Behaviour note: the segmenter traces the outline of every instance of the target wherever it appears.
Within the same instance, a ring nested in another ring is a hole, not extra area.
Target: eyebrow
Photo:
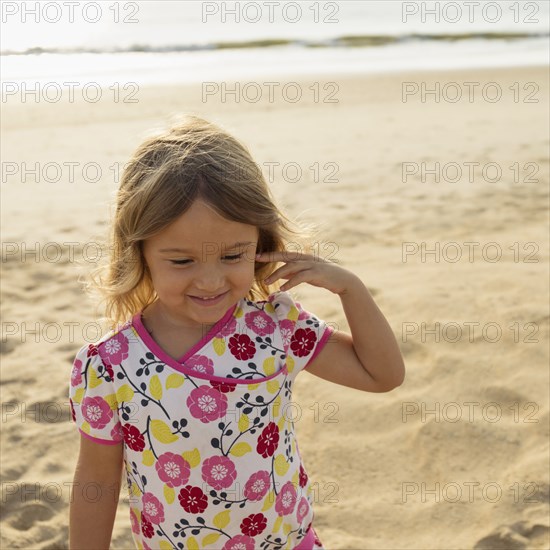
[[[167,248],[159,250],[160,253],[192,253],[193,251],[181,248]],[[230,246],[221,247],[224,250],[231,250],[240,246],[253,244],[257,243],[250,241],[248,242],[238,242]],[[208,244],[213,244],[212,242]]]

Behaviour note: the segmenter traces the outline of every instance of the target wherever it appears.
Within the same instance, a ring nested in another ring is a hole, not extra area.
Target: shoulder
[[[129,344],[137,334],[131,319],[114,329],[109,330],[94,342],[83,344],[76,354],[76,360],[82,361],[91,357],[94,362],[100,362],[110,366],[113,362],[114,357],[123,354],[127,355]]]
[[[300,303],[295,301],[293,297],[288,292],[282,291],[276,291],[268,296],[267,300],[263,300],[255,301],[245,300],[242,305],[246,320],[258,315],[271,318],[273,321],[278,322],[285,320],[296,322],[300,316],[302,309]]]

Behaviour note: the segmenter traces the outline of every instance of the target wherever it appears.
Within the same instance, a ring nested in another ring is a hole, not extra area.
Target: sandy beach
[[[280,79],[271,99],[263,80],[237,95],[222,95],[221,86],[204,97],[201,85],[171,86],[121,91],[118,103],[110,90],[94,104],[81,96],[53,102],[11,97],[2,104],[2,202],[1,479],[2,487],[0,548],[68,549],[69,490],[79,446],[79,434],[70,420],[67,385],[76,350],[101,336],[94,311],[77,280],[101,253],[97,245],[108,225],[121,167],[145,136],[188,111],[226,127],[247,145],[271,182],[274,195],[288,215],[319,225],[318,251],[361,277],[392,326],[402,350],[407,370],[405,384],[386,394],[365,393],[335,385],[304,372],[298,377],[294,393],[298,442],[310,476],[317,484],[314,525],[326,549],[549,549],[549,535],[548,208],[549,146],[548,69],[537,67],[314,78],[281,90],[296,78]],[[340,330],[349,331],[339,298],[323,289],[302,285],[290,291],[305,307]],[[112,550],[132,549],[126,490],[123,486],[112,538]]]

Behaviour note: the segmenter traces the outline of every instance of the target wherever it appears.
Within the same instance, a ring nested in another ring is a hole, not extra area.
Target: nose
[[[200,272],[194,280],[194,285],[198,290],[202,292],[215,294],[218,291],[223,292],[227,290],[226,285],[226,278],[222,267],[206,263],[204,263]]]

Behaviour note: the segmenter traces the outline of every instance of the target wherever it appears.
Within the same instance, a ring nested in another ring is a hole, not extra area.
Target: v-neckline
[[[141,317],[143,309],[137,312],[132,319],[132,323],[139,336],[147,348],[166,364],[181,370],[180,368],[187,360],[195,355],[199,351],[209,343],[220,330],[230,319],[238,306],[238,302],[228,309],[224,315],[210,330],[179,359],[175,359],[168,354],[154,339],[145,327]]]

